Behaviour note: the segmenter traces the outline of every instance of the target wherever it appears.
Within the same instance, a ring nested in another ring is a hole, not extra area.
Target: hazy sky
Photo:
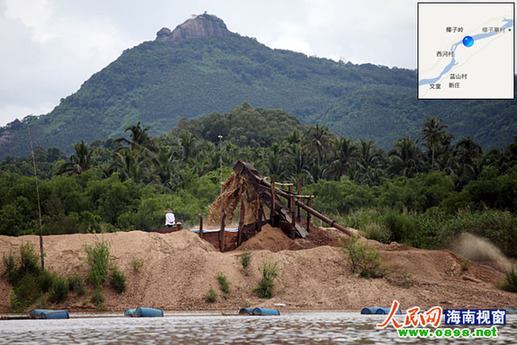
[[[229,30],[245,36],[253,37],[270,47],[288,49],[311,55],[360,63],[368,62],[393,67],[416,68],[416,0],[211,0],[137,0],[0,0],[0,126],[29,114],[40,115],[50,111],[64,98],[78,90],[84,81],[120,56],[123,50],[155,38],[157,31],[163,27],[173,29],[195,14],[200,14],[206,11],[223,19]]]

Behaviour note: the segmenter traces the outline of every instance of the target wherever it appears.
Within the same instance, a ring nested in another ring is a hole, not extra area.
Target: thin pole
[[[27,130],[29,141],[32,157],[34,173],[36,188],[37,197],[38,211],[39,220],[40,238],[40,248],[41,266],[43,270],[44,268],[44,250],[43,243],[42,222],[42,218],[40,198],[38,181],[36,164],[34,152],[30,133],[29,125],[27,123]]]
[[[220,177],[221,191],[221,195],[223,192],[223,178],[222,161],[222,148],[221,143],[222,145],[222,140],[223,136],[220,134],[218,135],[219,141],[219,147],[220,155],[219,159],[220,167]]]

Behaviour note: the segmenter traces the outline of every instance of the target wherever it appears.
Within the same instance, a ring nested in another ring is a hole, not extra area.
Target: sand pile
[[[337,237],[347,241],[346,235],[336,230],[315,229],[307,239],[290,240],[280,230],[265,226],[262,232],[241,247],[252,250],[251,266],[244,270],[240,262],[241,250],[221,254],[197,235],[186,230],[167,234],[149,233],[138,231],[94,235],[84,234],[45,236],[46,266],[62,274],[86,274],[84,245],[99,240],[110,242],[112,263],[127,275],[127,290],[119,296],[107,284],[103,289],[107,311],[119,311],[138,306],[158,307],[167,310],[237,310],[244,305],[272,307],[274,303],[285,303],[290,309],[336,309],[357,310],[366,306],[390,306],[394,298],[402,303],[403,309],[417,305],[423,308],[439,305],[445,308],[498,308],[517,305],[517,295],[498,290],[494,285],[504,277],[501,272],[469,263],[467,271],[462,268],[463,259],[450,251],[435,251],[421,250],[395,244],[377,246],[390,273],[390,278],[366,280],[351,274],[346,266],[346,257],[336,245]],[[279,274],[272,300],[261,300],[251,292],[260,279],[260,268],[263,264],[278,262]],[[211,285],[220,294],[217,278],[218,273],[224,274],[230,283],[230,297],[225,300],[220,296],[215,304],[206,303],[203,298]],[[0,236],[0,256],[19,249],[20,244],[29,241],[38,249],[38,236],[9,237]],[[66,307],[73,311],[93,310],[89,293],[80,298],[71,293],[68,303],[54,307]],[[4,278],[0,278],[0,312],[8,311],[11,288]],[[131,263],[136,259],[143,259],[144,265],[140,270],[134,271]],[[407,280],[411,284],[401,284]],[[3,262],[0,267],[3,272]]]

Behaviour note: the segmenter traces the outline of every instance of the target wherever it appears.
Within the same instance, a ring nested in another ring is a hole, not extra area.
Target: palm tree
[[[431,155],[431,169],[434,170],[436,169],[436,156],[441,147],[443,147],[446,143],[450,142],[450,135],[445,131],[448,127],[448,125],[442,124],[443,120],[441,119],[437,121],[436,117],[430,117],[432,118],[427,118],[421,132],[422,138],[425,142],[427,148]]]
[[[157,182],[160,178],[156,171],[159,164],[156,154],[152,156],[144,154],[144,151],[140,149],[133,149],[129,146],[114,151],[112,163],[108,169],[111,172],[118,172],[122,180],[132,179],[135,181],[147,183],[153,182]]]
[[[454,160],[456,163],[457,173],[459,177],[460,181],[460,185],[466,184],[471,180],[476,179],[480,171],[479,162],[482,156],[482,150],[481,146],[475,143],[473,139],[469,136],[462,139],[454,146],[456,150],[454,156]]]
[[[266,155],[266,160],[265,164],[268,170],[268,174],[276,178],[282,178],[285,173],[285,166],[282,155],[283,148],[277,143],[273,143],[270,147]]]
[[[315,153],[317,160],[317,164],[320,165],[323,159],[330,150],[330,145],[333,134],[329,131],[327,127],[321,127],[316,123],[315,127],[310,128],[305,138],[306,144],[309,148],[309,152],[314,155]]]
[[[96,148],[89,149],[88,145],[83,141],[80,142],[73,145],[73,147],[75,152],[71,155],[68,162],[63,164],[59,169],[57,173],[59,174],[70,173],[75,173],[79,174],[91,168],[91,157]]]
[[[422,151],[418,145],[418,140],[413,140],[408,136],[398,140],[395,144],[395,147],[388,153],[389,157],[389,170],[395,175],[410,177],[414,175],[414,174],[423,170]]]
[[[285,177],[289,177],[294,180],[301,177],[302,182],[311,181],[312,179],[312,175],[310,171],[311,163],[312,163],[311,159],[310,154],[306,147],[300,144],[292,144],[287,146],[286,153],[286,169]]]
[[[198,140],[196,136],[191,133],[191,132],[187,130],[181,135],[180,136],[178,142],[180,147],[182,148],[183,154],[183,158],[186,162],[193,155],[195,154],[195,150],[196,146]]]
[[[357,146],[349,139],[342,137],[332,139],[332,146],[334,154],[328,167],[324,171],[324,176],[335,180],[339,180],[342,175],[348,174],[350,170],[355,170],[359,154]]]
[[[133,125],[129,126],[125,129],[125,132],[130,131],[130,141],[123,137],[118,138],[114,141],[117,143],[123,142],[128,144],[134,151],[137,147],[144,148],[152,152],[158,152],[158,146],[155,140],[150,138],[148,132],[151,127],[142,128],[141,122],[138,122],[137,125]]]
[[[361,183],[366,183],[371,186],[378,183],[382,175],[383,169],[380,168],[385,160],[384,156],[385,154],[383,150],[376,148],[375,144],[372,140],[367,141],[361,140],[359,142],[359,150],[358,167],[359,173],[357,181]]]

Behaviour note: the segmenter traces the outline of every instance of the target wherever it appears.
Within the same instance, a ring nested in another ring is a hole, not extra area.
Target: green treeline
[[[225,180],[230,175],[232,166],[240,159],[250,162],[264,175],[283,181],[302,180],[303,194],[315,194],[314,208],[364,232],[370,237],[386,243],[394,241],[425,248],[442,248],[457,235],[466,231],[488,238],[508,255],[517,258],[517,140],[503,149],[494,149],[486,152],[471,138],[453,138],[444,122],[433,117],[426,120],[418,138],[404,137],[397,140],[389,151],[383,150],[372,141],[355,141],[337,136],[321,125],[306,126],[284,111],[253,108],[246,103],[223,115],[214,113],[195,120],[182,120],[170,133],[156,137],[149,135],[149,128],[139,123],[126,127],[127,137],[74,144],[74,153],[68,157],[55,148],[35,150],[40,179],[44,234],[54,234],[142,229],[147,231],[162,225],[165,208],[172,208],[178,220],[188,225],[197,224],[197,214],[207,215],[209,207],[220,191],[220,162]],[[0,234],[13,236],[38,233],[36,195],[30,157],[8,158],[0,163]]]

